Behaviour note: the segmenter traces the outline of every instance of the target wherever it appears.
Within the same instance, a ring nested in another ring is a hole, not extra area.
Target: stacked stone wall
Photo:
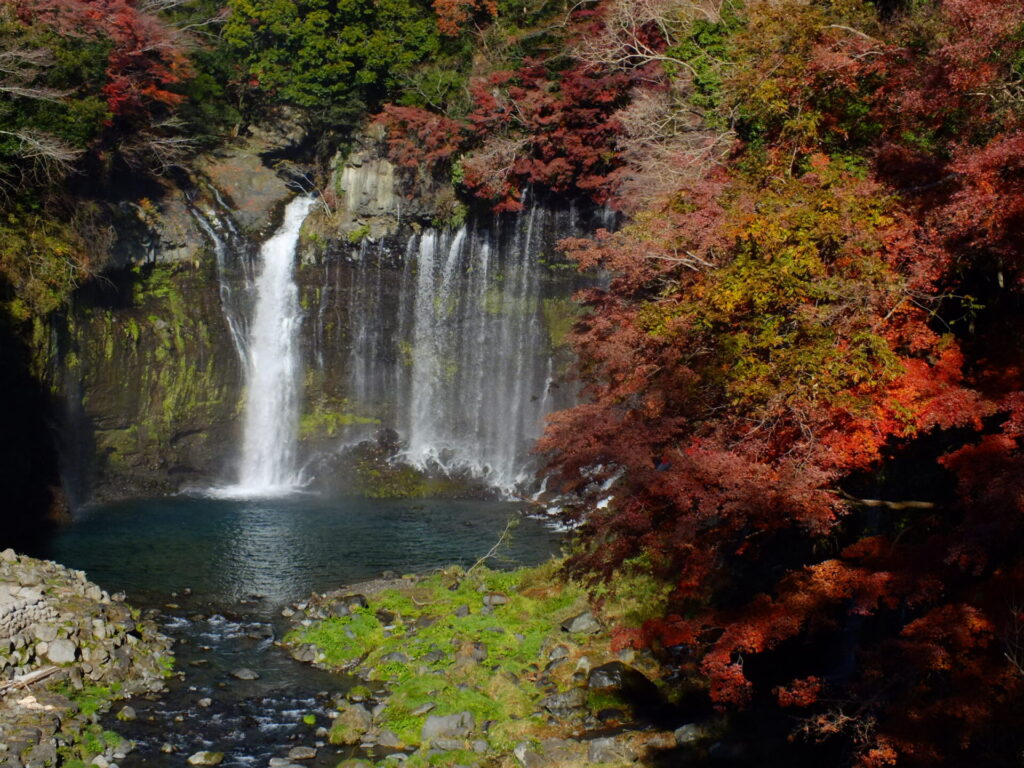
[[[43,595],[37,588],[6,584],[0,584],[0,650],[4,643],[22,637],[27,630],[37,623],[57,619],[57,614],[54,608],[46,602]]]

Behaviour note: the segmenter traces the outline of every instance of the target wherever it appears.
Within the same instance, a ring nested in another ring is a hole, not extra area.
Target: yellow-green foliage
[[[713,350],[713,356],[703,360],[704,384],[720,387],[731,404],[758,414],[762,408],[801,407],[823,403],[857,410],[856,390],[881,386],[901,373],[897,359],[872,324],[880,306],[891,306],[903,288],[903,280],[880,257],[877,231],[891,224],[891,199],[866,191],[858,180],[820,155],[815,161],[814,176],[771,178],[765,186],[738,186],[732,224],[735,245],[720,267],[701,276],[687,292],[667,300],[654,300],[639,308],[639,323],[648,333],[672,341],[678,328],[691,337],[690,347]]]
[[[37,213],[9,212],[4,221],[0,222],[0,284],[7,283],[7,288],[0,297],[11,317],[18,321],[26,321],[33,317],[46,315],[61,306],[74,288],[89,272],[88,261],[83,244],[69,226]]]
[[[59,749],[62,765],[69,766],[79,765],[84,767],[97,755],[104,753],[108,748],[116,746],[124,740],[120,735],[112,731],[105,730],[98,723],[92,723],[80,730],[74,729],[59,732],[58,736],[64,744]],[[113,701],[123,696],[120,683],[114,683],[108,686],[86,685],[78,691],[64,680],[50,688],[71,701],[83,715],[90,717],[108,709]]]
[[[581,318],[583,308],[569,297],[548,297],[543,300],[542,307],[545,326],[552,349],[556,349],[565,345],[569,334],[575,324]]]
[[[365,224],[352,230],[348,233],[347,238],[350,244],[355,245],[359,243],[369,235],[371,231],[370,225]]]
[[[653,568],[647,556],[642,555],[625,562],[610,581],[599,582],[591,587],[591,597],[603,603],[602,616],[610,625],[637,628],[647,620],[664,616],[669,606],[669,598],[674,585],[652,576]]]
[[[871,125],[866,106],[859,101],[855,93],[847,94],[834,82],[818,90],[808,72],[808,64],[825,31],[847,32],[852,29],[864,34],[874,34],[878,26],[877,12],[872,3],[861,0],[833,0],[821,3],[808,3],[801,0],[754,0],[746,4],[745,25],[736,31],[729,45],[731,64],[728,68],[723,87],[725,96],[721,104],[723,114],[740,113],[740,131],[744,138],[759,139],[767,134],[810,147],[835,139],[841,143],[858,140],[869,132]],[[813,100],[829,93],[845,100],[849,121],[837,126],[823,117],[824,112]]]

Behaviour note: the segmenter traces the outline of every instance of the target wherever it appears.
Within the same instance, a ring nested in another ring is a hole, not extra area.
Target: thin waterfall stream
[[[575,403],[574,387],[561,381],[569,356],[563,336],[575,317],[570,295],[584,284],[571,268],[558,264],[556,242],[562,237],[578,235],[602,225],[600,212],[581,216],[573,207],[551,208],[533,201],[518,214],[488,219],[479,216],[453,229],[425,228],[411,235],[397,248],[387,242],[363,243],[350,262],[327,264],[321,281],[332,305],[346,308],[341,322],[315,318],[317,344],[345,349],[344,357],[317,359],[319,374],[345,382],[342,391],[358,415],[373,416],[384,426],[392,427],[402,440],[401,459],[422,470],[473,479],[510,496],[536,488],[537,459],[531,452],[549,412]],[[352,443],[370,436],[373,428],[355,423],[345,437]],[[331,339],[331,329],[344,329]]]

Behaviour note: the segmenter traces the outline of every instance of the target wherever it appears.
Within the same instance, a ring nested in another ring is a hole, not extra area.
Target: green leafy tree
[[[441,54],[444,47],[431,9],[426,3],[409,0],[337,0],[302,0],[293,3],[282,0],[230,0],[231,14],[224,27],[224,40],[236,52],[247,78],[245,84],[255,96],[304,108],[313,120],[326,125],[350,123],[388,91],[407,83],[418,64]]]

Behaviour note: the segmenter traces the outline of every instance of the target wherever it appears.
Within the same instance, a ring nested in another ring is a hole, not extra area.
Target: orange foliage
[[[113,41],[107,65],[107,83],[103,89],[110,110],[117,117],[142,116],[150,112],[178,105],[184,97],[167,89],[193,75],[186,51],[186,42],[178,31],[153,14],[139,8],[138,0],[10,0],[21,18],[27,22],[43,22],[62,35],[92,37]]]
[[[433,5],[437,18],[438,27],[444,35],[455,36],[461,33],[463,25],[479,13],[485,14],[491,18],[495,18],[498,12],[496,0],[433,0]]]

